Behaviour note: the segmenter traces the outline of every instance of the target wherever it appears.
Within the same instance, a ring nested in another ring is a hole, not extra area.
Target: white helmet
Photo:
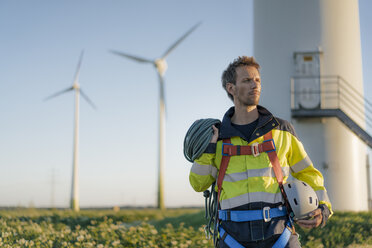
[[[318,208],[318,204],[319,204],[317,196],[313,188],[306,183],[302,181],[298,180],[293,180],[295,181],[290,181],[286,182],[283,186],[288,199],[289,204],[292,209],[294,216],[295,220],[304,218],[308,217],[309,213]]]

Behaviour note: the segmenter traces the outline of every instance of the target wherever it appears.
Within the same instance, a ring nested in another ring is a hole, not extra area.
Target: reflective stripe
[[[308,156],[307,155],[304,159],[295,164],[290,167],[293,172],[296,173],[301,172],[299,171],[303,170],[309,166],[312,165],[312,162]]]
[[[244,180],[251,177],[275,177],[275,175],[274,171],[272,167],[266,167],[268,168],[256,169],[251,169],[244,172],[237,173],[225,174],[224,181],[229,182],[234,182]],[[282,167],[283,178],[289,176],[289,167]]]
[[[330,200],[329,200],[327,192],[324,190],[319,190],[315,191],[315,192],[317,196],[319,201],[324,201],[330,203]]]
[[[215,178],[217,177],[217,168],[211,165],[201,165],[195,162],[194,162],[192,166],[191,171],[192,172],[198,175],[204,176],[206,175],[210,175]]]
[[[260,202],[260,201],[268,203],[275,203],[284,202],[281,193],[277,193],[257,192],[252,192],[250,193],[242,194],[242,195],[228,199],[227,199],[220,201],[221,209],[228,209],[232,208],[246,204],[253,202]]]

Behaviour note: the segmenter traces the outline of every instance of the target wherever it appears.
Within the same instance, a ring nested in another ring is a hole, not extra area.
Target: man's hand
[[[213,125],[212,124],[213,131],[213,135],[211,139],[210,143],[217,143],[218,137],[218,130],[219,132],[218,128],[217,128]]]
[[[313,211],[308,216],[313,218],[306,220],[299,220],[295,222],[299,225],[299,226],[303,228],[310,229],[316,227],[318,227],[322,222],[322,212],[320,208],[317,209]]]

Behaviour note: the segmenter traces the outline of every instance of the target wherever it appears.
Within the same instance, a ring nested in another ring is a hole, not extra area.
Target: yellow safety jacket
[[[222,156],[222,139],[231,138],[232,145],[240,145],[242,146],[251,145],[257,142],[261,144],[264,140],[264,134],[271,131],[275,143],[280,164],[282,168],[284,183],[288,178],[290,174],[294,177],[309,184],[315,191],[319,200],[319,204],[325,204],[332,214],[331,205],[324,184],[323,176],[314,166],[307,154],[302,144],[297,137],[293,127],[289,122],[275,117],[267,110],[261,106],[257,106],[259,114],[259,118],[257,126],[251,137],[245,137],[236,129],[231,124],[231,117],[234,112],[234,107],[230,108],[225,115],[220,128],[219,139],[216,145],[210,144],[206,151],[197,159],[193,162],[189,177],[190,183],[196,192],[201,192],[209,188],[213,182],[217,180],[219,170]],[[224,177],[220,197],[220,205],[221,209],[231,209],[248,204],[256,202],[260,202],[272,204],[284,203],[274,172],[267,153],[262,153],[256,157],[249,155],[232,156],[231,158]],[[217,192],[217,185],[215,189]]]

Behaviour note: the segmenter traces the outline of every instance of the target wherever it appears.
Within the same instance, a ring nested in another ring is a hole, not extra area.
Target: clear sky
[[[201,205],[205,202],[201,193],[195,193],[189,184],[188,177],[191,164],[183,158],[183,139],[188,128],[197,118],[221,118],[226,110],[232,104],[221,87],[220,77],[227,64],[239,55],[253,55],[253,20],[252,1],[243,0],[229,1],[204,0],[172,1],[123,1],[115,0],[48,1],[44,0],[26,1],[2,0],[0,4],[0,166],[0,206],[30,206],[45,207],[49,206],[68,207],[71,188],[74,94],[71,92],[45,102],[47,96],[71,86],[80,53],[84,49],[85,53],[80,72],[80,86],[98,107],[96,112],[82,98],[80,107],[80,207],[123,205],[155,205],[157,188],[158,81],[154,67],[148,64],[141,64],[113,55],[107,51],[113,49],[151,59],[161,56],[167,48],[195,24],[201,21],[201,25],[167,57],[168,69],[165,75],[167,112],[166,137],[165,206]],[[360,0],[360,14],[365,94],[370,100],[372,96],[372,56],[371,14],[372,4],[368,0]]]

